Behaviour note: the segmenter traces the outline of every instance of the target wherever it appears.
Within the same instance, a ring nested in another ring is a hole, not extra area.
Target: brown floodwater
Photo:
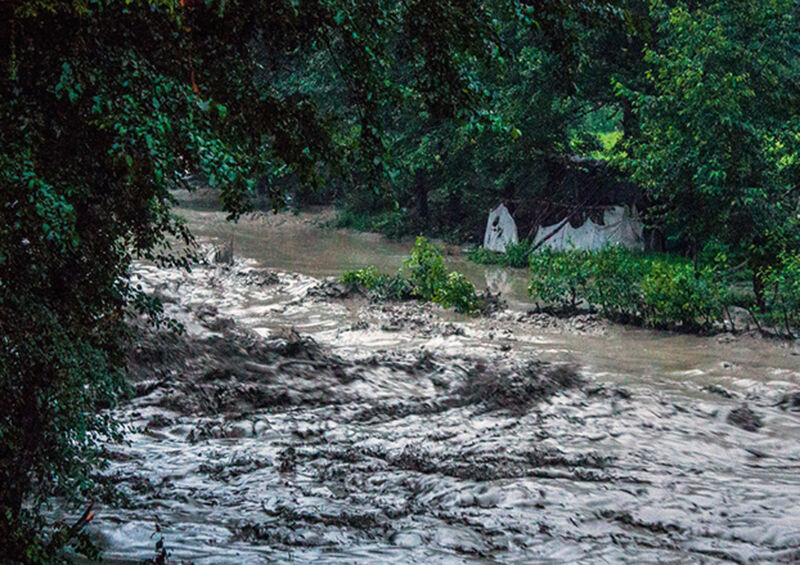
[[[569,332],[558,326],[554,331],[542,330],[532,334],[514,336],[512,347],[524,349],[528,347],[580,357],[580,362],[609,375],[638,375],[642,378],[681,382],[694,374],[698,385],[709,384],[715,377],[733,379],[737,377],[771,380],[785,374],[797,376],[800,367],[799,346],[792,343],[751,337],[732,338],[728,335],[702,337],[608,324],[601,332]],[[237,223],[225,222],[222,212],[194,207],[179,208],[179,213],[186,218],[201,244],[233,241],[236,254],[254,260],[258,265],[275,270],[301,274],[316,278],[339,277],[343,271],[374,265],[383,272],[392,273],[401,267],[414,240],[393,241],[378,234],[323,228],[332,221],[329,213],[274,214],[240,219]],[[534,308],[527,297],[527,272],[523,269],[509,269],[475,264],[462,254],[445,256],[448,267],[461,272],[480,289],[501,292],[511,311],[522,312]],[[302,313],[296,318],[284,317],[279,320],[247,320],[253,328],[264,322],[269,329],[288,321],[303,329],[315,329],[318,315]],[[469,320],[472,327],[491,327],[495,321]],[[239,319],[247,319],[247,306],[240,303],[244,308],[230,312]],[[450,313],[442,313],[456,320],[460,316]],[[197,199],[182,202],[196,205]],[[297,291],[300,295],[305,289],[301,286]]]
[[[235,252],[241,256],[256,259],[260,263],[274,269],[301,273],[320,278],[332,276],[339,277],[343,271],[374,265],[382,272],[393,273],[401,267],[413,244],[413,238],[392,240],[375,233],[365,233],[342,229],[320,229],[332,223],[335,217],[330,209],[321,209],[317,212],[289,213],[259,213],[241,218],[236,223],[224,221],[224,215],[217,210],[212,197],[204,192],[196,195],[182,192],[181,207],[178,211],[189,223],[200,241],[233,242]],[[465,253],[455,246],[446,246],[448,252],[445,258],[449,268],[463,273],[481,290],[488,289],[503,293],[505,299],[514,307],[523,308],[529,306],[527,298],[527,277],[524,269],[504,269],[499,267],[479,265],[468,260]]]
[[[178,342],[165,338],[144,340],[136,359],[137,397],[117,414],[130,428],[127,445],[116,446],[107,477],[121,489],[124,498],[105,502],[94,525],[112,563],[133,563],[153,555],[155,515],[175,562],[210,563],[767,563],[800,561],[800,393],[800,349],[796,344],[743,335],[691,336],[612,325],[586,315],[562,320],[527,311],[525,272],[473,266],[462,256],[448,256],[448,262],[480,286],[503,292],[510,308],[478,319],[415,303],[375,304],[360,296],[330,297],[320,279],[370,264],[391,272],[400,266],[411,245],[374,235],[322,228],[330,213],[248,217],[231,226],[219,212],[196,203],[180,210],[203,245],[233,240],[237,259],[233,266],[198,266],[190,273],[137,264],[133,276],[163,298],[168,313],[184,323],[188,333]],[[580,374],[578,381],[547,381],[555,366]]]

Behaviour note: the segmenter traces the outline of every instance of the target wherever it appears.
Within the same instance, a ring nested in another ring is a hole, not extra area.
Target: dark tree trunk
[[[633,111],[633,107],[630,101],[622,100],[621,104],[623,113],[622,122],[622,126],[624,134],[627,137],[635,136],[638,126],[638,122],[636,116]]]
[[[415,181],[416,202],[418,215],[424,228],[428,226],[428,218],[429,214],[428,201],[428,188],[427,175],[422,171],[417,171]]]
[[[516,208],[516,184],[511,180],[505,187],[503,194],[504,202],[509,211],[512,216],[515,214]]]
[[[764,285],[763,274],[759,268],[754,268],[753,273],[753,289],[756,305],[761,313],[765,311]]]

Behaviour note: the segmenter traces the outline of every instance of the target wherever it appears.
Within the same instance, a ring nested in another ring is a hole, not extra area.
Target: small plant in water
[[[407,272],[412,285],[412,292],[415,296],[432,302],[446,283],[447,275],[441,250],[429,243],[427,239],[421,236],[416,239],[409,258],[404,263],[404,267],[401,272]]]
[[[420,235],[416,240],[409,257],[396,275],[380,274],[374,266],[343,273],[341,280],[343,284],[350,284],[365,290],[382,299],[400,299],[415,298],[436,303],[446,307],[452,307],[462,313],[471,313],[479,310],[479,301],[474,285],[458,272],[447,272],[441,250]]]

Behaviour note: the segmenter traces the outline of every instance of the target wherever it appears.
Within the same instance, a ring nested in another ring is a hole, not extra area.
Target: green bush
[[[401,210],[394,210],[373,212],[365,211],[356,211],[353,206],[343,206],[338,210],[338,214],[332,226],[339,228],[350,228],[358,231],[375,232],[385,235],[390,238],[398,238],[406,233],[406,229],[404,215]]]
[[[441,251],[430,243],[425,237],[419,236],[416,240],[409,257],[405,262],[401,272],[407,272],[412,285],[412,292],[415,296],[431,302],[442,287],[447,283],[447,273]]]
[[[531,256],[531,271],[532,275],[529,287],[529,293],[549,303],[562,307],[575,308],[580,300],[588,297],[587,285],[591,278],[591,263],[587,260],[589,255],[586,251],[576,250],[560,252],[547,248]]]
[[[381,299],[400,299],[415,298],[436,303],[446,307],[452,307],[462,313],[472,313],[478,310],[480,302],[473,284],[458,272],[447,272],[441,250],[431,244],[423,237],[418,237],[402,269],[395,275],[380,274],[374,266],[343,273],[341,280],[343,284],[351,284],[370,292]]]
[[[467,254],[468,258],[472,261],[479,264],[490,264],[518,268],[526,268],[529,264],[532,246],[532,242],[528,240],[523,240],[518,243],[512,243],[507,246],[505,253],[491,251],[481,247],[474,249]]]
[[[779,264],[768,271],[765,297],[770,307],[771,315],[769,321],[775,324],[783,325],[788,335],[794,337],[792,328],[800,328],[800,253],[782,253]]]
[[[411,293],[411,288],[408,280],[397,275],[391,275],[379,273],[375,266],[369,266],[368,267],[353,271],[348,271],[342,274],[341,282],[345,284],[350,284],[368,291],[379,298],[386,299],[404,299],[409,297]]]
[[[532,244],[527,240],[523,240],[518,243],[512,243],[506,246],[505,259],[505,265],[510,267],[521,268],[527,267],[529,264]]]
[[[646,267],[645,263],[630,252],[619,246],[610,246],[587,255],[587,263],[590,267],[591,284],[586,289],[586,301],[597,306],[605,315],[616,318],[621,317],[628,318],[641,310],[641,294],[639,285]]]
[[[643,316],[646,323],[656,326],[679,324],[690,327],[702,321],[702,325],[709,326],[715,321],[721,320],[726,300],[725,284],[715,279],[713,269],[708,267],[697,270],[692,264],[679,264],[662,261],[653,261],[641,282]]]
[[[591,308],[600,310],[607,316],[626,319],[652,326],[708,327],[721,319],[725,308],[731,301],[725,282],[715,275],[716,269],[710,265],[698,268],[685,259],[665,256],[648,256],[636,254],[617,246],[612,246],[596,251],[571,250],[567,251],[542,250],[531,257],[531,279],[529,291],[532,296],[557,307],[575,308],[582,300]]]
[[[503,258],[504,254],[488,250],[482,247],[478,247],[468,252],[467,255],[468,259],[475,263],[479,264],[502,265],[503,263]]]
[[[369,266],[364,268],[353,271],[348,271],[344,272],[341,278],[341,283],[362,286],[370,291],[375,288],[378,280],[381,275],[374,266]]]
[[[433,301],[445,307],[454,307],[458,312],[465,313],[472,313],[478,308],[478,302],[474,285],[465,278],[461,273],[451,271],[444,282],[439,288],[436,295],[434,296]]]

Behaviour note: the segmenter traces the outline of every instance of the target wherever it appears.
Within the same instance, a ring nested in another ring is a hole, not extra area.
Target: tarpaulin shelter
[[[603,213],[603,225],[596,223],[590,218],[578,227],[573,227],[566,217],[560,222],[547,226],[542,226],[538,229],[534,241],[534,248],[540,248],[547,247],[558,250],[576,249],[591,250],[599,249],[609,245],[619,245],[632,250],[645,250],[645,244],[643,233],[643,225],[635,206],[631,208],[620,206],[612,206]]]
[[[483,247],[489,250],[504,253],[508,244],[513,243],[518,243],[518,237],[517,228],[513,218],[505,205],[501,204],[491,212],[488,217],[486,230],[484,238]]]

